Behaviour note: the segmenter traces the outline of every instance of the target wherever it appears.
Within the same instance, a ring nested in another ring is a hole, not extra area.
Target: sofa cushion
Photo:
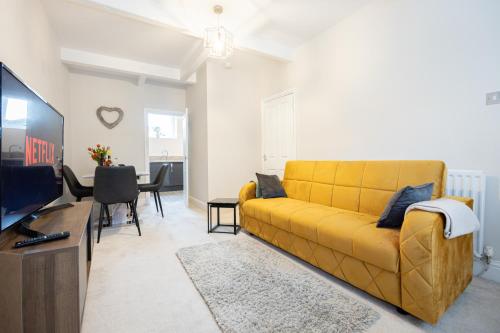
[[[357,230],[369,224],[375,223],[378,220],[376,216],[345,211],[341,211],[341,213],[330,216],[327,218],[323,219],[317,228],[318,239],[318,243],[324,246],[341,252],[348,255],[353,255],[353,237]]]
[[[270,213],[271,215],[271,224],[276,227],[283,230],[290,232],[291,230],[290,221],[290,217],[297,212],[311,207],[311,204],[303,201],[291,199],[272,209]]]
[[[277,207],[293,199],[284,198],[280,198],[266,199],[260,198],[256,199],[249,200],[245,202],[243,208],[245,215],[247,215],[257,219],[265,223],[271,223],[271,211]],[[298,201],[297,199],[293,201]]]
[[[357,230],[353,236],[353,251],[352,255],[356,258],[394,273],[399,272],[400,246],[399,247],[400,229],[389,229],[377,228],[376,223],[371,223]]]
[[[252,199],[245,202],[243,208],[245,215],[255,218],[262,222],[275,225],[281,229],[290,231],[289,218],[291,214],[300,209],[308,208],[312,206],[320,206],[303,201],[287,198],[274,198],[266,199],[260,198],[258,199]]]
[[[291,198],[372,215],[381,215],[387,203],[395,192],[407,186],[413,186],[430,182],[434,183],[433,199],[444,195],[446,167],[442,161],[288,161],[286,165],[282,184],[287,194]]]
[[[377,216],[335,208],[288,198],[275,198],[273,199],[253,199],[245,202],[243,208],[245,214],[262,222],[292,233],[302,238],[354,257],[378,267],[395,273],[399,271],[399,229],[384,229],[376,228]]]
[[[339,210],[335,208],[318,205],[311,205],[310,207],[298,211],[291,215],[290,218],[291,232],[298,236],[314,242],[318,242],[317,226],[321,224],[323,220],[332,216],[338,214]]]

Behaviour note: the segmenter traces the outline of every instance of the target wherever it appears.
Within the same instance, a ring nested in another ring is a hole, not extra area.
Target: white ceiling
[[[216,3],[224,6],[224,12],[221,17],[221,24],[234,33],[236,47],[243,49],[249,49],[274,58],[286,61],[290,61],[296,48],[369,2],[370,0],[130,0],[42,0],[50,20],[63,48],[78,50],[179,69],[183,73],[182,66],[188,66],[191,72],[194,66],[185,62],[200,62],[201,41],[205,27],[216,25],[216,17],[211,10]]]
[[[185,54],[189,51],[196,38],[160,26],[114,14],[110,11],[104,11],[99,9],[81,5],[63,0],[43,0],[46,6],[47,13],[62,47],[82,50],[112,56],[121,57],[143,62],[173,67],[180,67]]]

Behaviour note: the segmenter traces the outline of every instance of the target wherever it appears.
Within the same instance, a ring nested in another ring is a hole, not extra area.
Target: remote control
[[[70,232],[66,231],[62,232],[31,238],[21,241],[15,243],[14,248],[20,248],[22,247],[34,245],[55,240],[67,238],[70,236]]]

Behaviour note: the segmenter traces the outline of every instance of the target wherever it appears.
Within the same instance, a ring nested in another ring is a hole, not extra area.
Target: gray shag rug
[[[281,254],[254,240],[244,237],[233,240],[180,249],[177,255],[189,276],[205,301],[223,332],[358,332],[365,332],[380,316],[374,309],[346,295],[331,284],[296,264]]]

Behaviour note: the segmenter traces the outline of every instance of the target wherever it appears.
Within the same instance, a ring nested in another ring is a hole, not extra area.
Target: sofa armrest
[[[412,210],[405,217],[400,236],[400,257],[402,308],[417,317],[433,324],[437,322],[440,317],[469,284],[472,278],[473,253],[472,234],[450,239],[444,239],[444,218],[442,214],[417,210]],[[472,207],[472,199],[452,197],[451,198],[465,203]]]
[[[473,209],[473,199],[471,198],[466,197],[452,196],[445,196],[444,198],[452,199],[458,201],[462,202],[467,205],[470,209]]]
[[[243,208],[245,201],[256,198],[256,183],[254,182],[249,182],[244,185],[240,190],[239,195],[239,206],[240,222],[241,227],[245,227],[244,213]]]

